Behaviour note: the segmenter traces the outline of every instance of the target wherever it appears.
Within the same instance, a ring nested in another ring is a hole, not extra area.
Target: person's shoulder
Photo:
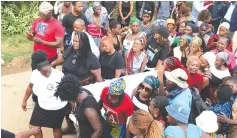
[[[124,93],[124,100],[125,102],[123,103],[127,105],[128,103],[132,103],[132,101],[128,94],[126,93]]]
[[[58,70],[51,67],[52,73],[53,75],[59,77],[60,79],[64,76],[63,72]]]
[[[107,94],[109,90],[109,87],[105,87],[105,89],[104,87],[101,94],[101,98],[104,99]]]
[[[37,69],[36,69],[32,71],[31,75],[36,76],[40,75],[40,71]]]
[[[63,19],[64,18],[66,19],[72,17],[73,16],[71,12],[70,13],[66,13],[68,14],[64,15]]]

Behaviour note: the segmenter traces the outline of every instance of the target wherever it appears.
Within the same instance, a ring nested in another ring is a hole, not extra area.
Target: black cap
[[[154,33],[158,34],[167,39],[168,39],[169,35],[169,30],[168,29],[164,27],[159,27],[161,28],[156,28],[152,29],[152,33],[154,34]]]

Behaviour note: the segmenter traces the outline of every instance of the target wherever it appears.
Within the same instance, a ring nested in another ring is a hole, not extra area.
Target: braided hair
[[[136,110],[131,117],[131,123],[138,128],[138,129],[145,137],[146,138],[162,138],[163,134],[161,126],[158,121],[153,119],[153,117],[149,113],[142,110]]]
[[[63,101],[76,101],[78,94],[82,93],[81,92],[81,86],[83,85],[81,85],[79,80],[75,76],[71,75],[68,75],[64,76],[61,80],[61,81],[57,87],[56,91],[54,95],[54,96],[58,97]]]
[[[167,97],[161,96],[157,96],[152,99],[154,102],[154,107],[159,109],[159,115],[157,116],[162,116],[164,120],[165,124],[165,128],[167,125],[167,118],[168,114],[165,108],[165,107],[169,105],[169,103]]]
[[[207,10],[203,10],[199,13],[198,17],[198,21],[203,21],[208,19],[211,15],[211,13]]]

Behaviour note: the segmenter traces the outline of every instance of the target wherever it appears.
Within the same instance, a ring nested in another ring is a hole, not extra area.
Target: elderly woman
[[[216,49],[212,50],[211,53],[212,51],[215,55],[219,52],[225,52],[227,53],[229,57],[229,61],[227,63],[227,67],[230,68],[228,69],[232,71],[236,65],[235,58],[235,57],[234,53],[233,53],[227,49],[228,45],[230,41],[230,39],[225,37],[220,37],[222,38],[219,38]]]
[[[81,33],[76,34],[73,39],[73,47],[68,48],[62,56],[58,57],[58,59],[54,61],[51,65],[54,67],[58,65],[63,64],[63,65],[62,69],[64,74],[71,74],[76,76],[83,84],[83,85],[87,85],[96,82],[100,82],[102,81],[101,74],[101,67],[99,61],[96,57],[91,51],[89,40],[87,34],[83,32],[79,32]]]
[[[211,37],[208,42],[207,47],[208,45],[208,50],[212,50],[216,49],[218,40],[221,38],[219,37],[227,37],[225,38],[229,39],[228,45],[227,45],[226,49],[230,51],[230,52],[234,51],[232,49],[232,43],[233,43],[231,38],[227,36],[230,26],[229,23],[225,22],[224,22],[220,24],[218,31],[220,33],[216,34],[215,34],[212,36]]]
[[[133,17],[130,21],[131,32],[132,32],[131,34],[129,33],[126,35],[123,41],[123,55],[125,52],[129,53],[133,46],[133,45],[135,38],[140,37],[142,37],[144,44],[146,43],[146,39],[143,33],[139,32],[139,30],[140,20],[135,17]]]
[[[90,24],[87,27],[87,31],[93,38],[98,47],[100,47],[100,38],[107,34],[107,14],[103,14],[102,11],[102,7],[100,3],[101,2],[94,2],[92,6],[93,11],[92,13],[89,11],[90,9],[87,10],[85,14],[88,22]]]
[[[32,92],[38,97],[38,101],[35,106],[30,120],[30,128],[39,127],[43,127],[52,128],[53,130],[53,134],[55,138],[62,138],[61,130],[61,126],[63,121],[63,119],[67,112],[70,112],[70,104],[68,104],[68,102],[61,101],[61,99],[59,98],[54,97],[54,94],[59,82],[60,82],[62,77],[64,76],[63,73],[55,69],[50,67],[50,63],[47,59],[47,54],[43,51],[39,50],[39,51],[33,53],[32,55],[32,59],[37,65],[37,69],[32,72],[30,82],[26,90],[25,95],[23,99],[22,108],[25,112],[26,111],[27,101],[30,96]],[[43,136],[42,131],[40,133],[33,135],[37,138],[43,138]]]
[[[216,56],[216,58],[215,65],[210,67],[211,78],[210,81],[210,95],[209,93],[210,99],[211,101],[215,101],[215,97],[214,94],[217,88],[220,84],[222,84],[223,77],[224,78],[230,76],[230,73],[227,67],[227,63],[229,59],[228,54],[225,52],[219,52]]]
[[[158,95],[159,81],[157,77],[151,76],[147,76],[133,91],[133,92],[131,96],[132,101],[133,101],[135,111],[136,110],[141,109],[147,111],[148,111],[148,107],[152,98],[153,98]]]
[[[185,67],[188,59],[188,57],[194,56],[200,58],[202,58],[203,53],[202,51],[203,47],[202,49],[202,45],[204,42],[198,37],[194,37],[191,42],[189,47],[186,49],[185,50],[182,55],[181,60],[181,62]]]
[[[64,101],[69,101],[73,106],[76,112],[76,117],[79,124],[80,133],[80,137],[83,138],[87,138],[91,137],[96,138],[104,138],[108,137],[108,129],[105,124],[105,121],[101,115],[101,113],[99,107],[96,100],[93,96],[88,90],[81,88],[79,81],[76,77],[71,75],[66,75],[68,76],[63,77],[57,88],[56,92],[54,95]]]

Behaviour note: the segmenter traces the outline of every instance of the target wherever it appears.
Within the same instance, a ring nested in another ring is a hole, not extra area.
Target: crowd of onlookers
[[[233,1],[228,2],[216,1],[193,1],[191,7],[184,1],[119,1],[83,2],[79,1],[67,2],[54,2],[54,6],[48,2],[42,2],[39,8],[40,17],[33,21],[31,31],[25,35],[34,42],[34,52],[32,56],[32,72],[30,81],[23,99],[22,107],[26,112],[27,102],[31,94],[35,105],[30,122],[30,128],[41,127],[53,128],[54,138],[60,138],[64,135],[78,133],[81,138],[162,138],[221,138],[225,137],[232,138],[237,138],[237,59],[237,2]],[[156,70],[158,76],[148,76],[133,90],[132,95],[128,95],[125,90],[128,83],[121,77]],[[94,97],[92,93],[82,87],[94,83],[108,80],[118,78],[102,91],[98,102]],[[65,116],[67,123],[66,129],[60,129]],[[37,138],[43,138],[42,131],[33,134]],[[75,128],[74,118],[78,123],[79,133]],[[62,65],[62,71],[55,69],[58,65]],[[100,113],[103,107],[105,114]]]

